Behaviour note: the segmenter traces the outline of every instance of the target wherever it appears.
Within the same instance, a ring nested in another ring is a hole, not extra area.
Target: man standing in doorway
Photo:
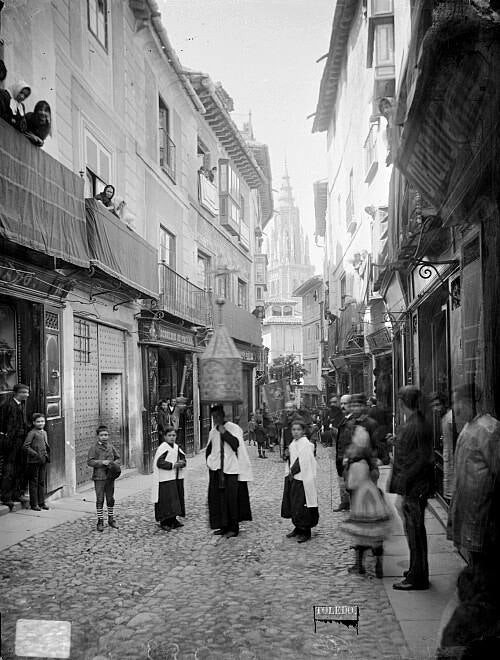
[[[211,408],[213,427],[209,435],[206,451],[206,459],[209,470],[209,479],[208,502],[210,527],[215,530],[214,535],[223,535],[227,538],[236,537],[239,533],[239,522],[252,520],[247,482],[252,480],[252,470],[243,437],[243,431],[237,424],[226,421],[223,405],[218,405]]]
[[[8,506],[11,512],[14,506],[14,501],[20,501],[25,507],[29,503],[25,495],[28,480],[27,473],[27,458],[23,446],[28,430],[26,416],[25,403],[29,396],[29,386],[20,383],[13,386],[13,396],[1,409],[1,430],[5,435],[4,459],[1,492],[2,503]]]
[[[403,386],[399,392],[399,404],[406,421],[396,439],[393,471],[389,491],[402,496],[402,509],[404,526],[410,552],[410,565],[403,581],[393,584],[395,590],[423,590],[429,588],[429,574],[427,550],[427,539],[425,525],[425,512],[428,498],[434,494],[434,466],[431,428],[420,411],[421,391],[414,386]]]

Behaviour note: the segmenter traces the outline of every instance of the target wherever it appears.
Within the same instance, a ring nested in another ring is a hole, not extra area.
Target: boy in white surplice
[[[287,466],[284,487],[281,514],[282,518],[291,518],[294,528],[287,536],[289,538],[296,537],[299,544],[308,541],[311,537],[311,529],[318,524],[319,516],[317,500],[316,479],[316,460],[314,456],[314,446],[306,436],[306,423],[303,419],[295,418],[291,425],[292,441],[288,447],[289,457],[287,461]]]
[[[185,517],[184,480],[184,470],[186,466],[186,457],[184,453],[176,443],[176,429],[172,426],[167,426],[162,433],[162,442],[156,452],[153,463],[152,502],[155,506],[155,518],[164,530],[174,529],[184,526],[181,522],[177,520],[177,516]]]

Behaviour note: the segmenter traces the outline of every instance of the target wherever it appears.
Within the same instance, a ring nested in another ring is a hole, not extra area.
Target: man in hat
[[[28,482],[27,471],[27,461],[23,446],[28,430],[28,425],[26,419],[25,403],[30,393],[29,386],[19,383],[13,386],[13,395],[2,407],[0,414],[1,425],[0,430],[4,435],[3,450],[3,468],[1,490],[1,497],[2,503],[8,506],[11,512],[14,506],[14,501],[21,501],[27,507],[28,501],[25,495]]]
[[[429,588],[429,575],[425,513],[428,498],[434,494],[434,456],[432,438],[432,430],[420,410],[421,400],[421,392],[417,387],[408,385],[400,388],[398,396],[400,408],[405,420],[399,431],[395,445],[395,454],[389,492],[402,496],[402,509],[405,531],[410,552],[410,568],[404,575],[404,580],[393,585],[395,590],[424,590]]]
[[[244,443],[243,430],[235,423],[226,421],[224,408],[221,404],[211,407],[213,427],[209,435],[206,451],[206,460],[209,473],[208,505],[210,526],[215,535],[223,535],[226,539],[238,536],[240,522],[252,519],[247,482],[252,480],[252,470],[246,447]]]

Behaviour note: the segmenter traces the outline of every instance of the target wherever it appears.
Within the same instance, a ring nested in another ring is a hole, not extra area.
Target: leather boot
[[[97,525],[97,531],[102,532],[103,532],[104,528],[103,520],[101,519],[99,519]]]
[[[113,517],[108,517],[108,526],[109,526],[115,529],[118,529],[118,526],[116,522]]]

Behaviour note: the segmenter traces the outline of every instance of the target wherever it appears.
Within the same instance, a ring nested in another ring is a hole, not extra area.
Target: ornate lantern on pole
[[[222,316],[222,307],[225,303],[225,299],[217,299],[215,303],[219,306],[218,323],[207,347],[199,359],[199,369],[200,399],[202,404],[219,403],[242,403],[242,370],[241,357],[233,341],[223,323]]]

